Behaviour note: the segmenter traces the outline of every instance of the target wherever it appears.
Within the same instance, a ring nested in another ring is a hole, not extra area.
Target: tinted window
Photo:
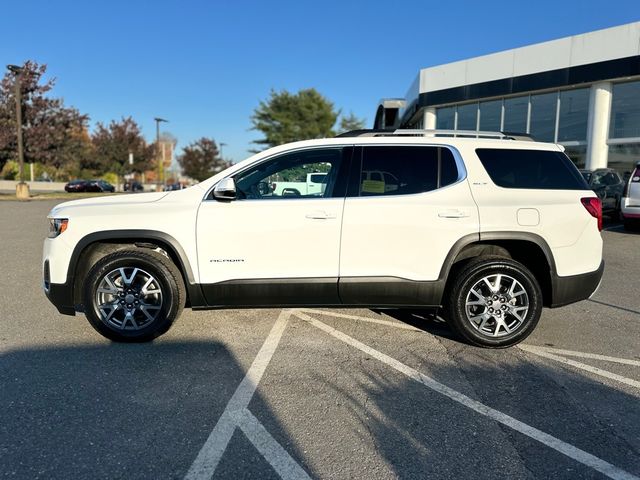
[[[363,152],[359,190],[361,196],[414,194],[430,191],[454,183],[459,176],[453,155],[447,148],[433,147],[391,146],[372,146],[363,148]]]
[[[495,184],[504,188],[585,190],[589,189],[584,179],[568,157],[563,152],[512,149],[477,149],[476,152],[486,170]]]
[[[335,194],[342,197],[345,192],[334,192],[343,154],[343,148],[322,148],[288,153],[262,163],[235,177],[237,191],[239,199],[260,199],[311,198],[330,197]]]
[[[557,104],[558,94],[555,92],[551,93],[531,96],[530,130],[529,133],[537,140],[548,142],[553,142],[555,138],[555,131]]]
[[[640,82],[632,82],[630,83],[617,84],[613,86],[613,95],[611,111],[611,120],[609,132],[611,138],[636,137],[640,137]]]
[[[439,129],[449,130],[453,130],[455,126],[455,111],[454,107],[448,107],[444,108],[438,108],[436,112],[436,128]]]
[[[457,130],[477,130],[477,117],[478,105],[475,103],[471,104],[458,106],[457,113],[458,113],[457,124]]]
[[[485,131],[501,131],[502,100],[496,100],[498,101],[481,102],[479,107],[480,123],[480,130]]]
[[[526,132],[528,107],[529,97],[518,97],[514,98],[505,99],[504,104],[504,131],[509,132],[524,133]]]
[[[589,88],[574,90],[560,92],[560,112],[559,121],[558,142],[571,141],[584,141],[587,137],[587,126],[589,99]]]
[[[311,174],[309,177],[310,182],[315,183],[326,183],[327,179],[327,175],[325,174]]]

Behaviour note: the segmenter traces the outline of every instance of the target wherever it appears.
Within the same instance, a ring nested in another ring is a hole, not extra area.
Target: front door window
[[[271,160],[262,163],[236,177],[236,186],[239,200],[246,199],[273,200],[291,198],[330,198],[336,195],[336,182],[343,155],[343,148],[322,148],[288,153]]]

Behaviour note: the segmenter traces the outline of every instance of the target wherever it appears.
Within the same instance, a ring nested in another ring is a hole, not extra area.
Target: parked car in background
[[[85,191],[90,192],[115,192],[115,187],[109,183],[105,181],[100,179],[101,180],[94,180],[89,182]]]
[[[142,192],[144,189],[143,185],[140,182],[134,181],[130,182],[126,182],[124,185],[124,191],[137,192]]]
[[[625,229],[630,230],[640,230],[640,162],[638,162],[633,172],[625,185],[621,201],[621,214],[624,224]]]
[[[326,182],[328,178],[326,172],[315,172],[311,173],[307,173],[304,181],[276,181],[271,183],[270,187],[271,193],[275,196],[285,196],[296,197],[312,195],[322,196],[326,187]]]
[[[67,183],[64,188],[66,192],[84,192],[88,191],[86,189],[89,182],[86,180],[74,180]]]
[[[163,191],[173,191],[180,190],[182,189],[182,185],[179,183],[174,183],[172,184],[168,184],[164,186]]]
[[[101,180],[74,180],[67,183],[64,188],[66,192],[115,192],[115,187],[109,183],[105,181],[100,179]]]
[[[580,171],[590,187],[597,195],[601,200],[603,213],[614,213],[618,212],[620,208],[620,204],[624,188],[624,182],[620,174],[615,170],[608,168],[600,168],[602,169],[588,170],[584,169]]]

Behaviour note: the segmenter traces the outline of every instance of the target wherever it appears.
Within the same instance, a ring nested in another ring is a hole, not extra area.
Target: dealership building
[[[378,105],[373,128],[404,128],[514,132],[530,134],[536,140],[560,143],[579,168],[592,169],[610,167],[626,173],[640,158],[640,21],[624,25],[455,62],[421,69],[404,98],[382,99]]]

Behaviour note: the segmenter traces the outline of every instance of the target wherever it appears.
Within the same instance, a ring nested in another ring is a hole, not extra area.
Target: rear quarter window
[[[479,148],[476,152],[481,162],[494,183],[503,188],[529,189],[580,190],[589,190],[587,183],[570,159],[562,152],[536,150]]]

